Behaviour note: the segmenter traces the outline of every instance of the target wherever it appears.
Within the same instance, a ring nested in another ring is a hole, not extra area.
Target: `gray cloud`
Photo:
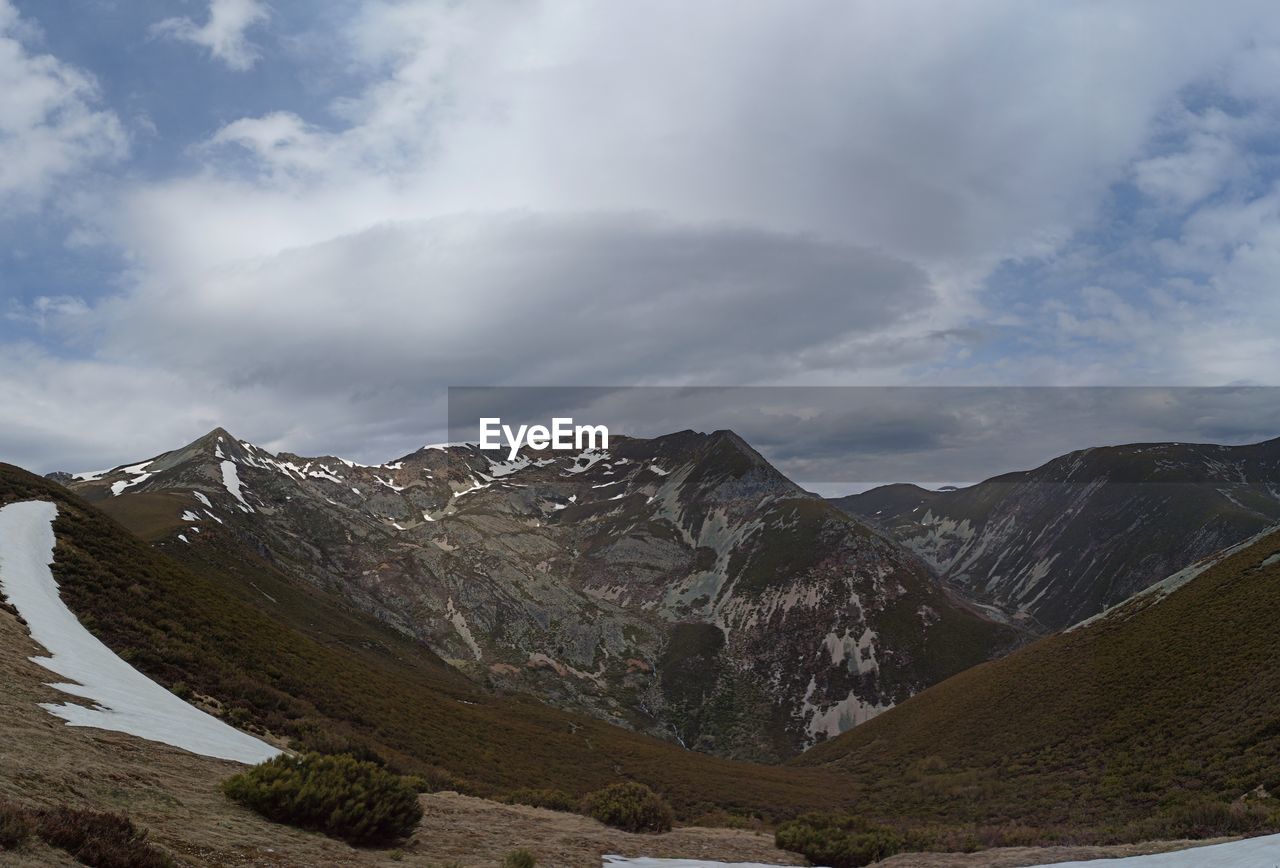
[[[727,428],[738,432],[792,479],[809,484],[826,484],[829,491],[849,491],[884,482],[971,483],[1014,470],[1029,469],[1068,452],[1088,447],[1150,442],[1249,443],[1280,436],[1280,387],[1163,388],[1157,387],[803,387],[643,388],[626,389],[510,388],[456,389],[450,392],[451,437],[476,441],[479,416],[499,416],[513,424],[548,424],[553,415],[570,415],[580,424],[606,424],[614,432],[653,436],[685,427],[706,431]]]
[[[445,4],[407,1],[358,3],[338,64],[362,71],[369,85],[334,97],[331,116],[301,118],[292,106],[230,122],[188,151],[192,171],[162,178],[122,177],[98,188],[90,233],[128,261],[114,297],[74,316],[42,311],[39,325],[66,342],[49,352],[9,345],[0,354],[0,393],[15,410],[0,425],[6,455],[45,468],[99,455],[107,463],[162,449],[220,423],[266,444],[380,460],[441,435],[448,384],[816,384],[978,382],[1220,382],[1259,376],[1273,355],[1267,330],[1243,321],[1249,309],[1274,323],[1274,303],[1252,304],[1276,274],[1274,196],[1247,209],[1218,191],[1240,179],[1236,156],[1261,126],[1185,109],[1183,96],[1200,86],[1261,100],[1277,29],[1267,3],[1084,4],[804,2]],[[1071,238],[1094,229],[1116,183],[1153,201],[1160,221],[1173,209],[1200,208],[1180,238],[1150,244],[1147,256],[1219,272],[1212,299],[1231,321],[1174,299],[1145,305],[1092,283],[1056,308],[1042,308],[1034,285],[994,311],[985,281],[1001,262],[1085,256]],[[726,404],[712,427],[739,427],[802,479],[836,478],[858,453],[893,455],[892,478],[909,478],[924,455],[1026,409],[989,400],[974,406],[825,408],[817,417],[787,402],[769,419]],[[701,425],[708,409],[690,398],[630,418],[650,433]],[[236,47],[261,3],[213,3],[238,14],[220,19]],[[1085,444],[1029,426],[1044,448]]]
[[[350,236],[209,272],[199,286],[149,286],[115,301],[101,312],[107,328],[104,354],[146,359],[169,370],[216,371],[219,378],[241,386],[263,386],[289,394],[382,394],[397,403],[445,385],[515,382],[526,384],[707,381],[728,383],[767,379],[800,366],[802,353],[826,352],[837,365],[842,343],[902,324],[936,302],[927,277],[919,268],[868,248],[730,226],[690,226],[652,215],[603,214],[467,216],[381,226]]]

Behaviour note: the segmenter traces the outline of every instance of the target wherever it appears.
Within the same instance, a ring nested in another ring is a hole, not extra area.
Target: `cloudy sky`
[[[1267,2],[902,2],[717,0],[625,3],[236,0],[0,0],[0,458],[39,470],[101,467],[174,447],[218,425],[267,446],[380,460],[412,450],[442,429],[447,385],[1280,385],[1280,17]]]

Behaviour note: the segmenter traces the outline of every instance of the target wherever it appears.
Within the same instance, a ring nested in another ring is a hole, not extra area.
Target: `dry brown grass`
[[[798,863],[797,857],[774,849],[771,836],[738,830],[682,828],[666,835],[632,835],[607,828],[585,817],[523,806],[511,806],[449,792],[421,796],[425,819],[413,838],[397,850],[358,850],[320,835],[273,824],[229,802],[219,791],[220,782],[243,767],[121,734],[67,726],[37,706],[42,702],[62,702],[70,698],[44,685],[52,676],[27,658],[43,653],[11,614],[0,612],[0,765],[0,797],[35,807],[67,806],[126,813],[182,865],[289,866],[340,865],[364,866],[431,865],[455,860],[470,868],[497,868],[506,854],[523,846],[535,854],[543,866],[598,868],[604,852]],[[14,853],[0,853],[0,866],[75,865],[66,855],[35,842]]]

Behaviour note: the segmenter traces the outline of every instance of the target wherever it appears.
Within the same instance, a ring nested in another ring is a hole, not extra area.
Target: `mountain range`
[[[70,488],[179,560],[262,562],[342,598],[429,648],[475,682],[493,690],[523,692],[706,752],[774,762],[848,729],[944,678],[1016,646],[1022,633],[971,606],[937,582],[925,560],[883,533],[798,488],[733,432],[682,432],[649,440],[614,437],[609,450],[578,454],[521,452],[515,459],[469,446],[427,447],[381,466],[362,466],[342,459],[271,453],[219,429],[180,449],[110,471],[64,478]]]
[[[522,452],[512,461],[463,445],[427,447],[379,467],[267,451],[218,429],[183,448],[113,470],[43,479],[0,465],[0,506],[34,499],[56,506],[53,574],[68,609],[111,650],[182,699],[274,746],[367,756],[438,788],[494,798],[541,786],[576,796],[617,780],[640,780],[665,794],[683,822],[707,817],[775,823],[811,810],[850,812],[845,829],[880,824],[912,847],[951,850],[1011,844],[1089,844],[1257,833],[1279,827],[1280,683],[1275,683],[1280,556],[1272,479],[1277,440],[1246,447],[1158,444],[1090,449],[965,489],[935,492],[893,485],[832,503],[803,492],[732,432],[617,439],[608,451],[553,455]],[[6,636],[18,629],[8,608],[0,612]]]
[[[1085,449],[1056,458],[1033,470],[1008,473],[967,488],[933,491],[910,485],[891,485],[831,501],[842,509],[890,535],[924,558],[944,582],[973,602],[1040,633],[1060,629],[1092,615],[1197,560],[1280,521],[1280,439],[1242,446],[1154,443]]]

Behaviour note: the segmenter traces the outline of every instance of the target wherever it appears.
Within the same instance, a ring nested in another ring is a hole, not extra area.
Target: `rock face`
[[[775,761],[856,725],[929,685],[1015,645],[1020,634],[959,602],[939,585],[918,555],[797,487],[732,432],[683,432],[650,440],[612,437],[611,450],[578,454],[524,451],[514,460],[469,446],[429,447],[379,467],[267,452],[220,429],[183,448],[131,466],[77,477],[70,486],[179,557],[267,558],[307,581],[338,591],[357,606],[421,640],[479,682],[500,690],[519,690],[711,753]]]
[[[961,490],[929,491],[910,485],[887,486],[833,501],[838,507],[880,528],[915,551],[961,593],[1011,618],[1042,630],[1060,629],[1093,615],[1212,552],[1245,539],[1280,520],[1280,439],[1244,446],[1145,444],[1091,449],[1068,454],[1031,471],[1007,474]]]

